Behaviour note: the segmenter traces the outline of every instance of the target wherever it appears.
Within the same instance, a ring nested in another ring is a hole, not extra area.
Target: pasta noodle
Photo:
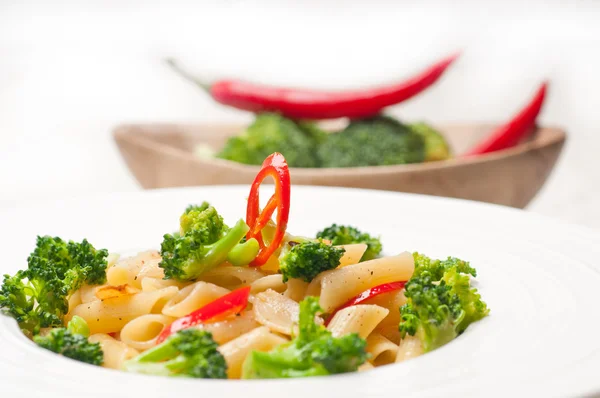
[[[256,294],[270,289],[281,293],[285,291],[287,286],[283,281],[281,274],[274,274],[265,276],[251,283],[251,293]]]
[[[174,317],[182,317],[192,312],[210,302],[228,293],[229,290],[219,286],[201,281],[192,284],[178,291],[164,306],[161,313]]]
[[[327,312],[334,310],[351,298],[371,287],[386,283],[404,280],[408,280],[412,275],[414,268],[414,260],[410,253],[406,252],[396,256],[381,258],[347,266],[342,268],[323,272],[312,281],[306,294],[320,296],[320,306]]]
[[[398,350],[398,346],[377,332],[374,332],[368,336],[366,340],[367,344],[367,351],[371,356],[370,360],[374,365],[379,366],[395,362]]]
[[[141,282],[144,277],[164,278],[164,271],[158,266],[161,260],[160,254],[155,251],[147,251],[138,254],[137,256],[122,259],[113,266],[107,269],[107,280],[108,284],[115,286],[127,284],[138,289],[142,289]]]
[[[307,289],[309,285],[308,283],[300,279],[289,279],[287,283],[287,288],[284,293],[285,296],[297,302],[301,301],[305,297]]]
[[[81,317],[88,323],[91,333],[108,333],[120,331],[125,324],[137,317],[151,313],[159,313],[162,309],[164,305],[171,297],[177,293],[178,289],[174,286],[151,292],[142,292],[137,294],[104,300],[97,300],[90,302],[81,304],[74,308],[73,315],[77,315]]]
[[[206,330],[212,333],[214,340],[219,344],[224,344],[260,326],[255,320],[252,312],[246,311],[241,314],[226,320],[219,322],[200,324],[195,327],[202,330]]]
[[[153,347],[156,343],[156,339],[165,326],[173,322],[176,318],[158,314],[147,314],[138,317],[128,322],[122,329],[120,333],[120,339],[129,346],[138,350],[143,351]]]
[[[203,281],[210,282],[228,289],[233,290],[241,286],[249,285],[261,278],[265,276],[265,274],[255,268],[228,266],[221,266],[204,273],[201,278]]]
[[[376,329],[377,331],[396,344],[398,344],[400,340],[400,333],[398,327],[400,320],[400,313],[399,308],[406,303],[406,298],[404,295],[404,290],[394,291],[382,294],[367,300],[363,303],[368,304],[375,304],[388,309],[389,311],[388,315],[383,319]]]
[[[269,351],[278,345],[286,343],[288,340],[275,334],[271,333],[267,327],[259,327],[217,348],[225,358],[227,365],[228,378],[237,379],[241,378],[241,373],[243,362],[248,354],[253,350],[260,351]]]
[[[256,321],[263,325],[268,327],[272,331],[291,336],[294,325],[298,323],[299,309],[299,304],[295,301],[280,294],[272,290],[268,290],[256,295],[253,304],[253,311]]]
[[[397,354],[395,362],[401,362],[419,356],[423,353],[422,346],[420,340],[415,336],[407,335],[402,339],[398,348]]]
[[[144,277],[141,281],[141,287],[142,291],[153,291],[162,289],[166,287],[175,286],[180,288],[186,285],[185,284],[171,279],[159,279],[151,277]]]
[[[333,336],[337,337],[352,333],[356,333],[362,338],[366,338],[385,317],[389,311],[382,307],[375,305],[355,305],[338,311],[330,322],[328,328],[332,333]]]
[[[340,265],[337,267],[340,268],[350,265],[357,264],[362,257],[368,246],[365,244],[351,244],[347,245],[338,246],[345,250],[344,254],[340,260]]]
[[[107,334],[100,333],[98,334],[93,334],[89,337],[89,341],[93,343],[99,343],[104,354],[104,361],[102,366],[112,369],[121,369],[124,361],[132,358],[138,355],[138,351],[124,343],[115,339]]]

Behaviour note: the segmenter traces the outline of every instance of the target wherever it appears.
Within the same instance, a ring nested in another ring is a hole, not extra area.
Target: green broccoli
[[[89,329],[85,320],[75,315],[66,328],[58,328],[52,329],[46,336],[37,335],[33,337],[34,342],[43,348],[75,360],[95,365],[101,365],[103,362],[103,353],[99,343],[91,343],[88,341]]]
[[[68,299],[72,293],[84,284],[103,284],[106,280],[106,258],[109,253],[105,250],[96,250],[87,240],[77,243],[71,241],[67,242],[55,237],[44,236],[37,238],[37,244],[35,249],[28,258],[28,269],[18,271],[14,276],[4,275],[3,285],[0,289],[0,308],[15,318],[19,324],[20,328],[27,334],[37,334],[41,328],[63,325],[63,318],[68,310]]]
[[[165,279],[175,279],[183,281],[195,280],[203,273],[228,260],[235,265],[246,265],[255,258],[259,250],[258,242],[254,239],[241,243],[249,228],[242,219],[231,229],[224,224],[222,218],[212,206],[201,206],[197,208],[187,209],[180,219],[180,232],[176,234],[165,234],[161,247],[161,253],[162,259],[158,266],[164,269]]]
[[[372,118],[353,121],[342,131],[328,135],[326,140],[318,149],[318,155],[323,167],[351,167],[389,165],[413,163],[419,163],[425,161],[425,144],[423,138],[393,118],[381,115]]]
[[[243,365],[242,378],[247,379],[282,378],[316,376],[350,372],[354,371],[369,358],[366,349],[366,341],[355,333],[335,338],[325,327],[315,323],[315,315],[321,310],[317,297],[307,297],[300,303],[299,326],[298,335],[290,342],[280,346],[269,352],[262,352],[254,351],[247,356]]]
[[[449,159],[451,156],[451,150],[449,144],[441,133],[431,126],[422,122],[407,125],[409,129],[423,137],[425,145],[425,161],[436,161]]]
[[[188,205],[188,206],[185,210],[184,214],[186,214],[194,210],[201,211],[203,211],[210,207],[210,203],[206,201],[203,201],[200,205],[196,205],[192,204]]]
[[[312,241],[308,240],[303,242],[291,241],[284,244],[279,258],[280,270],[283,276],[283,281],[287,283],[287,279],[296,278],[309,282],[321,272],[336,268],[340,264],[340,260],[345,251],[343,248],[338,248],[325,243],[321,241]]]
[[[361,243],[366,244],[367,248],[360,261],[366,261],[376,258],[382,250],[382,245],[379,238],[373,237],[370,234],[359,231],[356,227],[333,224],[317,233],[317,238],[325,239],[331,241],[332,245],[343,245]]]
[[[186,377],[220,379],[227,379],[227,367],[224,357],[217,349],[217,345],[210,332],[193,328],[189,328],[178,332],[168,338],[164,342],[125,362],[123,366],[125,371],[154,375],[177,377]]]
[[[284,155],[290,167],[319,167],[318,160],[315,154],[317,146],[325,138],[326,134],[314,124],[307,122],[298,122],[273,113],[264,113],[256,116],[255,120],[241,135],[230,138],[216,157],[245,164],[256,165],[261,165],[266,157],[275,152],[279,152]]]
[[[407,334],[419,337],[424,353],[436,349],[452,340],[465,330],[470,324],[485,317],[490,311],[482,300],[476,289],[470,286],[470,276],[476,276],[476,272],[469,263],[455,258],[449,258],[444,261],[434,260],[415,252],[415,272],[404,288],[407,299],[407,303],[400,308],[401,318],[399,327],[402,337]]]

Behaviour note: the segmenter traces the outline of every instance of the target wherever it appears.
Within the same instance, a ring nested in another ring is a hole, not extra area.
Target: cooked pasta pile
[[[410,278],[414,268],[413,256],[408,253],[357,263],[368,246],[362,244],[344,246],[346,252],[338,268],[321,273],[310,283],[295,279],[284,283],[281,275],[272,270],[235,267],[225,263],[202,276],[198,282],[182,283],[163,279],[163,272],[159,265],[161,258],[158,252],[150,251],[122,259],[112,256],[107,272],[107,284],[99,286],[84,286],[69,299],[69,311],[65,319],[67,323],[74,314],[81,317],[89,324],[91,342],[99,342],[104,353],[104,367],[121,369],[125,361],[154,346],[163,327],[233,290],[243,286],[251,286],[249,306],[237,316],[214,323],[202,324],[195,327],[211,332],[227,362],[229,378],[240,378],[243,361],[252,350],[268,351],[289,341],[298,322],[299,302],[307,296],[320,296],[319,303],[325,312],[330,312],[361,292],[381,284]],[[393,291],[339,311],[327,326],[334,336],[356,333],[367,341],[367,351],[372,356],[360,369],[401,361],[420,354],[419,349],[400,349],[400,333],[398,329],[400,314],[398,310],[406,301],[402,291]]]
[[[0,293],[0,309],[17,320],[22,330],[43,348],[80,361],[109,368],[153,375],[204,378],[274,378],[319,376],[365,370],[409,359],[438,348],[461,334],[472,323],[486,316],[489,310],[470,281],[477,273],[468,263],[458,259],[433,260],[421,254],[405,252],[393,256],[379,257],[382,250],[380,239],[353,227],[333,224],[312,237],[293,236],[287,230],[289,207],[289,173],[282,155],[269,156],[251,189],[246,218],[229,227],[211,204],[191,205],[181,214],[179,231],[164,236],[160,251],[150,250],[128,258],[96,249],[86,240],[80,243],[49,237],[38,237],[37,246],[28,259],[28,268],[12,276],[6,275]],[[276,190],[262,210],[259,206],[258,185],[268,174],[276,178]]]

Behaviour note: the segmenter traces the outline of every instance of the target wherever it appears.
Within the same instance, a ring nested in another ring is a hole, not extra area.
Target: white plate
[[[23,337],[12,319],[0,315],[0,390],[3,396],[105,397],[109,396],[238,397],[393,396],[444,397],[457,396],[573,396],[600,391],[600,329],[599,291],[600,281],[600,234],[521,211],[478,203],[376,191],[305,187],[293,187],[289,230],[299,234],[311,234],[333,222],[353,224],[365,230],[382,234],[386,254],[409,250],[439,257],[451,255],[470,260],[478,271],[478,286],[491,311],[489,317],[473,325],[459,338],[438,350],[402,364],[387,366],[365,373],[306,379],[259,381],[236,381],[177,379],[134,375],[81,364],[40,349]],[[24,266],[27,255],[33,248],[36,234],[49,234],[77,240],[87,237],[95,246],[119,253],[158,247],[163,234],[174,229],[182,209],[188,204],[207,200],[214,204],[230,223],[244,216],[248,186],[168,190],[75,199],[0,212],[0,239],[3,249],[0,273],[12,273]]]

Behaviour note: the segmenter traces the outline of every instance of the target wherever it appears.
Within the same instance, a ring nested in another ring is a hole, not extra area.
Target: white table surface
[[[167,69],[161,61],[164,56],[178,56],[190,68],[207,77],[233,76],[279,84],[342,88],[381,83],[401,77],[458,48],[464,49],[462,58],[440,83],[423,95],[390,110],[406,120],[426,119],[434,123],[504,120],[524,103],[542,78],[551,78],[551,91],[540,121],[565,127],[571,136],[554,173],[528,210],[584,225],[600,228],[600,130],[600,25],[600,3],[590,2],[551,2],[514,9],[510,6],[473,3],[467,12],[441,4],[404,5],[399,2],[279,2],[234,0],[226,2],[205,2],[191,6],[189,2],[51,2],[0,2],[0,206],[12,206],[26,201],[93,193],[140,189],[124,165],[111,138],[111,128],[120,122],[157,121],[186,122],[250,121],[248,114],[221,107]]]

